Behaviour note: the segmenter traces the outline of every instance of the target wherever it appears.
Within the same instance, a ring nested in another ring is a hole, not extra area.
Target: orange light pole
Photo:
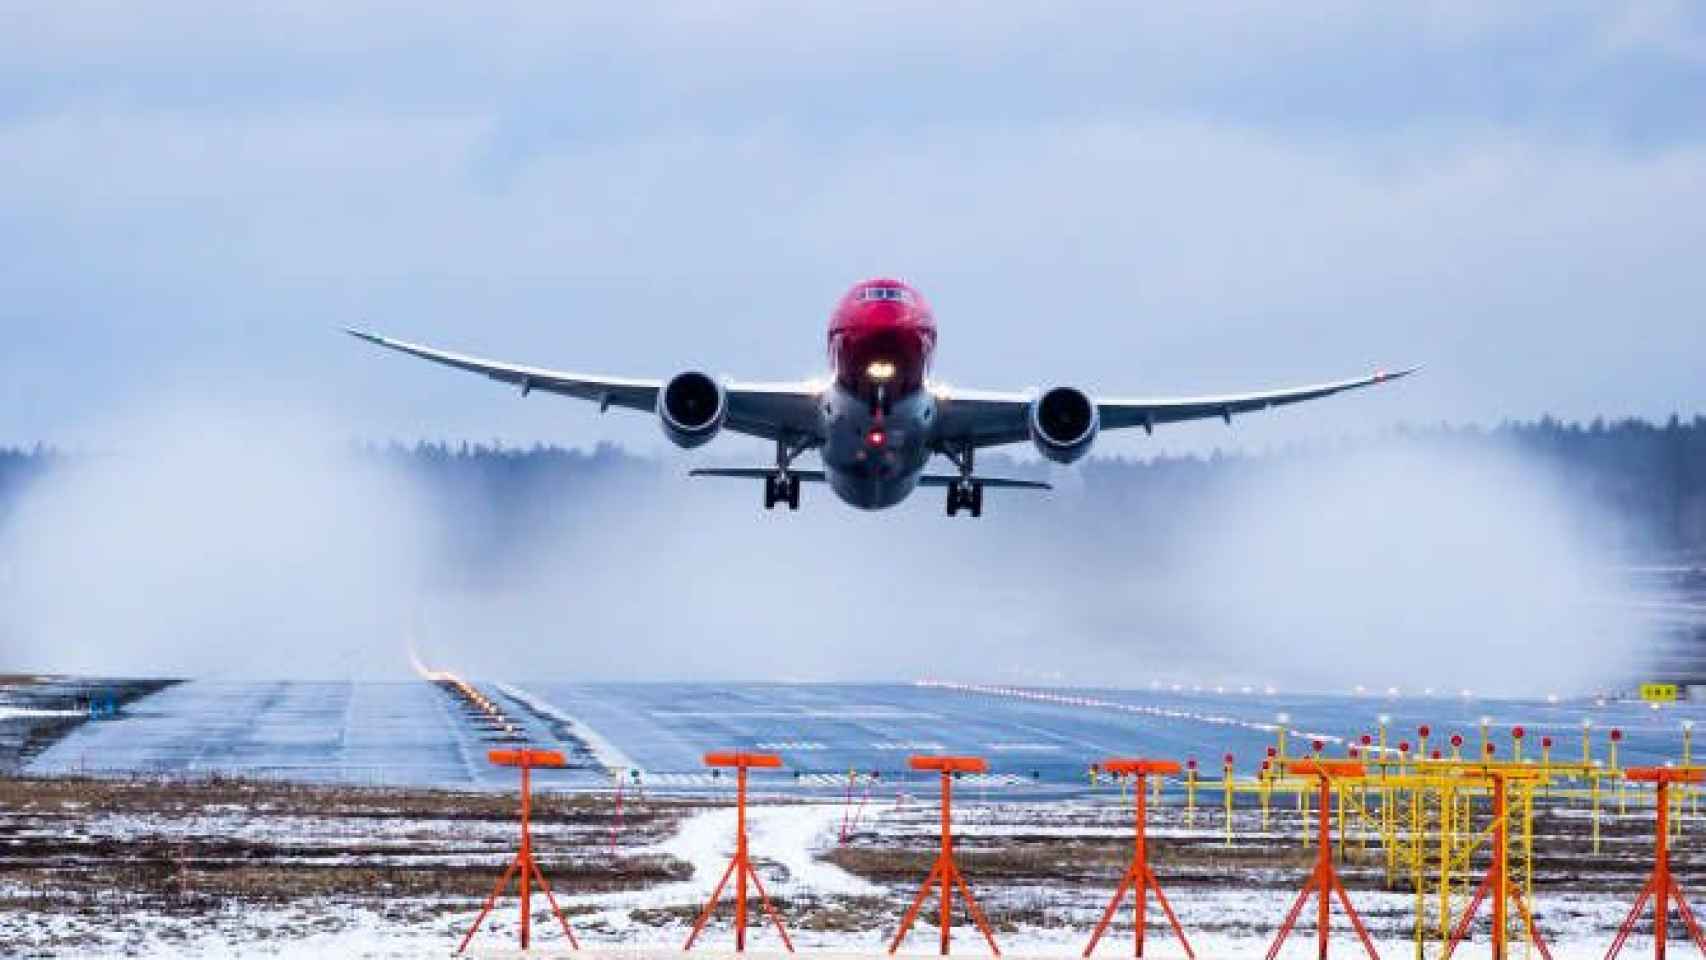
[[[1482,903],[1490,897],[1492,904],[1491,957],[1495,960],[1506,960],[1508,953],[1508,906],[1515,903],[1530,940],[1545,960],[1551,960],[1549,949],[1537,930],[1531,910],[1520,889],[1510,886],[1508,864],[1508,782],[1513,779],[1538,779],[1539,773],[1494,768],[1490,766],[1472,772],[1473,776],[1489,779],[1493,786],[1493,824],[1489,868],[1446,944],[1441,960],[1449,960],[1465,937]],[[1491,757],[1492,745],[1488,744],[1487,756]]]
[[[1649,898],[1654,902],[1654,957],[1663,960],[1667,952],[1669,903],[1672,899],[1690,937],[1697,948],[1706,956],[1706,939],[1693,912],[1671,872],[1669,858],[1669,788],[1672,783],[1698,784],[1706,781],[1706,770],[1695,768],[1644,767],[1625,770],[1625,776],[1629,781],[1654,783],[1656,791],[1656,841],[1654,870],[1645,884],[1606,956],[1606,960],[1617,957],[1633,931]]]
[[[1366,767],[1361,762],[1307,759],[1282,762],[1290,774],[1316,777],[1318,781],[1317,840],[1317,860],[1309,878],[1284,920],[1267,954],[1267,960],[1277,957],[1312,893],[1318,897],[1317,927],[1318,959],[1325,960],[1329,955],[1330,931],[1330,900],[1336,895],[1369,957],[1379,960],[1379,955],[1359,915],[1351,903],[1334,867],[1330,812],[1334,780],[1360,779],[1367,776]]]
[[[460,955],[464,952],[513,876],[518,876],[520,903],[519,939],[521,951],[529,951],[531,930],[530,885],[535,879],[548,899],[553,912],[574,949],[579,950],[578,940],[558,905],[548,882],[533,857],[530,829],[531,813],[531,769],[536,768],[559,768],[566,765],[562,752],[522,749],[490,751],[487,759],[494,765],[519,767],[521,771],[521,837],[519,850],[485,902],[478,917],[455,952]]]
[[[989,926],[954,860],[951,827],[952,780],[957,774],[986,772],[989,766],[983,758],[956,756],[912,756],[908,762],[912,770],[939,772],[941,789],[941,848],[932,869],[906,913],[888,951],[893,955],[906,937],[933,885],[940,884],[940,955],[946,956],[950,954],[953,890],[959,891],[974,922],[986,939],[994,956],[1002,955]]]
[[[750,768],[780,769],[783,760],[778,755],[738,752],[717,752],[704,755],[704,763],[711,767],[734,767],[737,772],[737,829],[736,850],[728,866],[696,921],[683,949],[690,950],[714,911],[724,888],[732,875],[736,878],[735,901],[736,908],[735,929],[736,952],[744,952],[748,917],[748,880],[757,888],[763,908],[778,932],[787,951],[793,953],[792,943],[778,913],[770,901],[759,877],[749,861],[746,819],[746,805],[748,774]]]
[[[1134,890],[1135,905],[1134,912],[1135,928],[1134,957],[1144,956],[1148,891],[1153,889],[1157,900],[1188,958],[1194,959],[1195,955],[1157,879],[1148,865],[1146,839],[1147,804],[1145,786],[1146,777],[1152,774],[1160,776],[1177,775],[1181,766],[1175,761],[1140,759],[1110,759],[1102,763],[1102,768],[1115,773],[1134,775],[1137,781],[1135,816],[1135,840],[1133,857],[1117,890],[1105,911],[1082,955],[1089,958],[1109,926],[1128,890]]]

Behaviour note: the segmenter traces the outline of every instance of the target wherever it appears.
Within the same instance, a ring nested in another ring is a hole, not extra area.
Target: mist
[[[927,676],[998,682],[1112,685],[1272,685],[1291,690],[1348,690],[1354,685],[1522,694],[1590,692],[1628,675],[1652,642],[1613,571],[1617,521],[1573,494],[1554,465],[1536,461],[1490,438],[1457,444],[1396,436],[1339,449],[1202,463],[1184,480],[1122,493],[1109,487],[1110,463],[1054,470],[1055,494],[994,491],[981,521],[947,521],[935,491],[923,491],[895,510],[861,514],[808,485],[800,513],[762,511],[756,485],[685,478],[702,455],[625,459],[623,468],[499,488],[437,478],[416,458],[360,449],[331,411],[205,410],[178,404],[127,421],[124,450],[73,458],[27,489],[0,529],[0,668],[105,674],[392,679],[408,677],[410,648],[432,666],[509,679],[906,681]]]

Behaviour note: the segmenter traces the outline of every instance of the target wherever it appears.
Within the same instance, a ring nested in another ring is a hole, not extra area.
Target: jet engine
[[[1089,452],[1099,430],[1099,411],[1095,403],[1083,391],[1069,387],[1055,387],[1044,392],[1032,402],[1029,417],[1030,436],[1035,446],[1046,459],[1063,464],[1079,460]]]
[[[658,395],[657,410],[663,431],[670,441],[683,448],[694,448],[709,442],[720,431],[727,413],[726,394],[721,384],[704,372],[688,371],[676,375],[666,382]]]

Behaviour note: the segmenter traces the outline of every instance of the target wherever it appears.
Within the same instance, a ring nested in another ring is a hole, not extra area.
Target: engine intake
[[[669,440],[682,448],[694,448],[709,442],[720,431],[727,413],[726,394],[721,384],[707,374],[695,370],[673,376],[664,386],[658,395],[657,410],[664,433]]]
[[[1055,387],[1041,394],[1032,404],[1029,421],[1031,437],[1035,446],[1045,458],[1058,463],[1069,463],[1079,460],[1089,452],[1099,430],[1099,409],[1083,391],[1069,387]]]

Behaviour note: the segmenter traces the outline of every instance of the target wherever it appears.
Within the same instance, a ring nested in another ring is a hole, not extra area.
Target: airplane
[[[929,379],[938,331],[931,308],[914,286],[886,277],[855,283],[834,309],[828,328],[829,376],[820,382],[752,383],[721,380],[699,370],[687,370],[665,380],[598,376],[506,363],[440,350],[355,329],[344,331],[367,342],[518,386],[524,397],[536,390],[593,401],[604,412],[613,405],[656,414],[667,439],[685,450],[705,445],[724,429],[775,443],[773,467],[692,469],[690,476],[762,480],[767,511],[782,503],[798,511],[802,482],[826,482],[839,498],[856,509],[879,510],[901,503],[919,486],[946,488],[946,515],[982,516],[985,489],[1049,489],[1046,482],[978,475],[974,469],[977,450],[1029,440],[1046,460],[1067,465],[1087,456],[1101,429],[1141,427],[1150,434],[1158,424],[1220,418],[1230,425],[1233,416],[1388,382],[1414,373],[1417,367],[1303,387],[1214,396],[1134,398],[1096,397],[1071,385],[1024,392],[975,391],[949,387]],[[794,461],[810,450],[819,451],[823,470],[797,469]],[[953,473],[927,473],[926,466],[938,454],[954,466]]]

